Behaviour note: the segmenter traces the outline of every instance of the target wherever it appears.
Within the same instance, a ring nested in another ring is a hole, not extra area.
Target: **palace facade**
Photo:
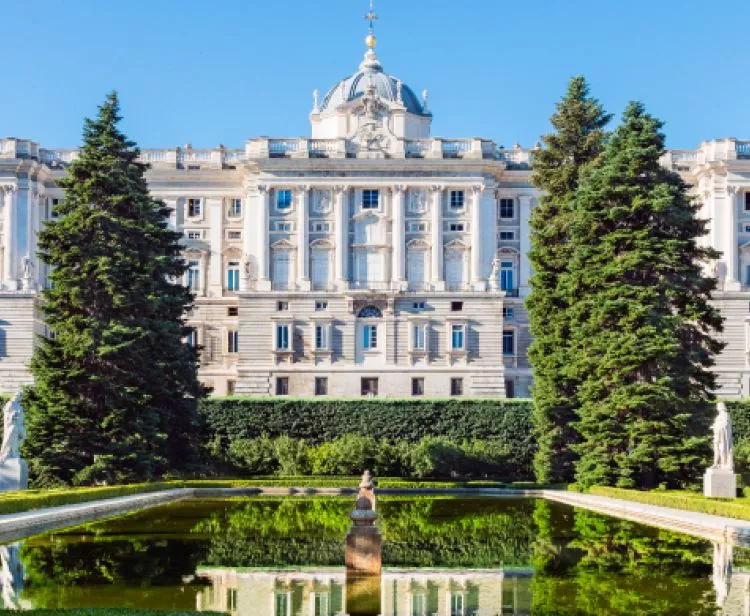
[[[171,226],[183,234],[184,255],[189,267],[184,280],[196,294],[188,343],[202,346],[200,377],[217,395],[429,396],[528,397],[532,376],[527,356],[530,334],[523,300],[529,294],[529,216],[540,194],[529,184],[531,150],[503,146],[484,138],[445,139],[431,136],[432,115],[426,89],[421,95],[382,69],[371,34],[365,56],[356,73],[334,85],[323,98],[314,92],[310,138],[251,138],[242,150],[180,148],[142,151],[151,192],[171,207]],[[57,182],[77,155],[76,150],[49,150],[28,139],[0,139],[0,391],[10,392],[30,380],[27,367],[36,336],[47,333],[37,311],[38,292],[46,284],[47,270],[36,258],[36,234],[64,196]],[[744,396],[750,386],[750,143],[728,139],[703,143],[697,151],[668,152],[663,164],[680,172],[694,188],[712,229],[703,240],[724,253],[720,261],[705,266],[721,280],[716,300],[728,320],[725,335],[728,345],[717,364],[723,396]]]

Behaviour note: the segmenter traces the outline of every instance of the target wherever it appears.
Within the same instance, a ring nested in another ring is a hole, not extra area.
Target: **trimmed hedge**
[[[704,497],[702,494],[683,491],[644,491],[598,486],[590,488],[590,493],[595,495],[634,501],[641,503],[674,508],[746,520],[750,520],[750,499],[743,498],[737,499],[717,499]]]
[[[726,401],[727,407],[732,420],[732,430],[735,441],[743,439],[750,439],[750,399],[742,399],[738,400]]]

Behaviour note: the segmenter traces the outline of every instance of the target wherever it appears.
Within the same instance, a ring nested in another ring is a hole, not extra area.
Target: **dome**
[[[419,115],[429,115],[424,109],[419,99],[409,87],[395,77],[384,73],[381,65],[374,51],[370,48],[366,53],[357,73],[339,82],[328,93],[320,106],[320,112],[332,111],[342,104],[356,99],[364,94],[369,82],[375,90],[375,93],[382,99],[403,104],[408,112]],[[398,100],[399,84],[401,92],[401,101]]]

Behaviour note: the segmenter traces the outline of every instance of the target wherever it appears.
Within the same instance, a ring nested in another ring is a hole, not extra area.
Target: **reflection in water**
[[[491,616],[528,613],[536,616],[663,615],[750,616],[750,549],[711,542],[541,500],[529,499],[380,497],[377,503],[377,527],[382,536],[382,575],[368,595],[379,602],[379,612],[385,616]],[[34,537],[0,549],[3,601],[7,607],[41,608],[108,607],[187,610],[225,610],[237,615],[292,616],[341,615],[352,608],[345,566],[346,536],[351,527],[352,498],[249,498],[186,501]]]

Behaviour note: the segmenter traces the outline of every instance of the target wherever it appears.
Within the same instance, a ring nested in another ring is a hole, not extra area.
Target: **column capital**
[[[349,185],[334,185],[332,188],[334,192],[338,194],[342,194],[349,189]]]
[[[18,191],[18,186],[15,184],[8,184],[4,185],[0,185],[0,189],[1,189],[10,194]]]
[[[728,194],[731,195],[736,195],[740,193],[742,189],[740,186],[733,185],[729,185],[726,189]]]
[[[297,190],[300,192],[306,192],[310,190],[311,190],[312,186],[309,184],[302,184],[297,186]]]
[[[477,184],[479,185],[474,185],[470,188],[475,196],[476,196],[480,194],[485,190],[485,186],[482,184]]]
[[[271,190],[270,186],[266,184],[257,184],[257,189],[260,194],[265,195]]]
[[[394,193],[401,194],[405,192],[407,190],[407,186],[403,184],[397,184],[392,186],[392,189]]]
[[[445,189],[445,185],[441,184],[435,184],[430,187],[431,192],[436,193],[442,193]]]

